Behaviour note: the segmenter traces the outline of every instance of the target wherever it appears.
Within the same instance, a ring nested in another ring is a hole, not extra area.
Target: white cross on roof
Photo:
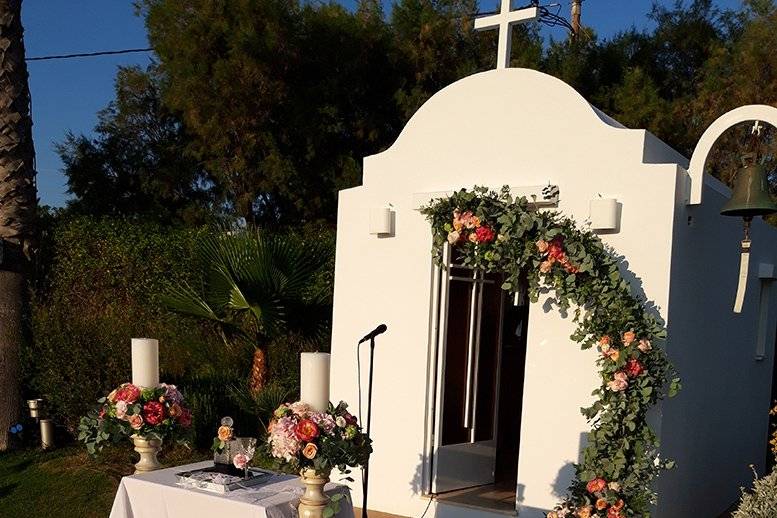
[[[512,31],[512,27],[519,23],[531,21],[538,19],[540,14],[537,6],[511,11],[511,0],[501,0],[501,9],[499,13],[492,15],[476,18],[474,22],[474,26],[475,30],[485,30],[497,28],[499,32],[498,39],[497,69],[508,68],[511,55]]]

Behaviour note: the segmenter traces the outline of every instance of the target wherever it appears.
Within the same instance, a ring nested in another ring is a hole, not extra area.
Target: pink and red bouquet
[[[162,384],[154,388],[141,388],[129,383],[124,383],[105,397],[98,400],[99,405],[97,409],[81,419],[79,427],[79,439],[85,443],[89,452],[93,454],[101,449],[105,442],[117,442],[133,435],[164,440],[175,439],[184,441],[192,425],[192,412],[185,406],[183,396],[175,385]]]
[[[349,473],[348,469],[364,465],[372,451],[370,439],[362,432],[355,416],[348,412],[346,403],[341,402],[336,406],[330,405],[326,412],[318,412],[302,402],[281,405],[275,412],[269,425],[267,443],[268,453],[282,465],[294,471],[310,468],[321,474],[328,474],[334,466],[344,473]]]
[[[448,232],[447,239],[452,246],[462,242],[468,242],[476,244],[486,244],[494,241],[497,236],[493,228],[485,223],[471,211],[461,211],[457,208],[453,213],[452,222],[446,225],[445,228]]]

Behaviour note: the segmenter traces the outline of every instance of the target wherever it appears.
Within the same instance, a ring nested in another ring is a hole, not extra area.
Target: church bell
[[[725,204],[720,213],[725,216],[741,217],[751,219],[756,216],[763,216],[777,212],[777,206],[770,197],[766,172],[760,164],[750,164],[739,170],[736,176],[731,199]]]

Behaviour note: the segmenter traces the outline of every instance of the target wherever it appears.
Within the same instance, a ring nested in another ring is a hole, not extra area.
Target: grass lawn
[[[0,453],[0,518],[48,517],[77,518],[107,518],[121,477],[133,471],[134,454],[129,443],[126,448],[107,451],[97,459],[90,458],[83,448],[75,446],[44,452],[40,450],[26,450]],[[166,453],[159,458],[167,467],[203,460],[207,455],[180,448]]]

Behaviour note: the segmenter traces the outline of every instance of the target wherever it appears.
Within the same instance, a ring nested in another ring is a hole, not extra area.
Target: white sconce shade
[[[379,207],[370,209],[369,228],[370,234],[377,235],[389,235],[393,234],[393,212],[391,208],[387,207]]]
[[[619,209],[617,200],[613,198],[598,198],[590,201],[589,212],[589,219],[591,223],[591,227],[596,230],[617,230],[619,226]]]

